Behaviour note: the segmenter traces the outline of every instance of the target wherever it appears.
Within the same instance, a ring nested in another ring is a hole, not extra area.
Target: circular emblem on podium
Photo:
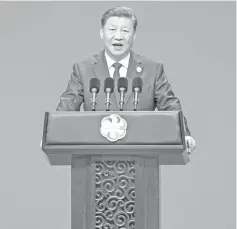
[[[124,138],[124,137],[126,134],[127,124],[126,120],[125,120],[118,115],[116,114],[112,114],[102,119],[100,131],[103,137],[104,136],[108,140],[112,142],[114,142],[120,139]]]

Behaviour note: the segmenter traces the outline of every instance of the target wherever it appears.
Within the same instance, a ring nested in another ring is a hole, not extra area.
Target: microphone
[[[91,98],[92,111],[95,111],[96,101],[96,96],[98,92],[99,94],[100,86],[100,82],[98,78],[92,78],[90,81],[90,87],[89,89],[92,94],[92,100]]]
[[[137,107],[139,102],[139,94],[142,90],[143,82],[141,78],[139,77],[135,77],[133,80],[132,86],[132,90],[134,93],[134,111],[137,111]]]
[[[106,104],[105,102],[106,107],[106,111],[109,111],[110,109],[110,102],[111,94],[113,93],[114,89],[114,79],[110,77],[109,77],[105,79],[104,84],[104,91],[106,94]]]
[[[124,110],[123,109],[124,103],[125,92],[126,94],[128,87],[128,82],[127,78],[123,77],[120,77],[118,80],[118,91],[120,94],[120,103],[119,101],[120,107],[120,111]]]

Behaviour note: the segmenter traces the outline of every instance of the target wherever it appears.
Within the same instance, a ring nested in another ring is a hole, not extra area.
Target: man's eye
[[[130,31],[127,30],[123,30],[123,32],[128,33]]]
[[[111,28],[110,31],[115,31],[115,29]]]

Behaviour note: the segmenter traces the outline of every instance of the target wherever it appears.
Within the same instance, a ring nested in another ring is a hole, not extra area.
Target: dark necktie
[[[113,77],[116,82],[114,83],[118,82],[117,81],[120,77],[119,70],[122,66],[123,65],[118,62],[116,62],[112,65],[115,69],[113,76]]]
[[[117,103],[119,102],[119,98],[121,97],[119,97],[118,88],[118,80],[120,77],[119,70],[122,66],[123,65],[117,62],[116,62],[112,65],[115,69],[114,74],[113,73],[114,85],[114,90],[117,102]]]

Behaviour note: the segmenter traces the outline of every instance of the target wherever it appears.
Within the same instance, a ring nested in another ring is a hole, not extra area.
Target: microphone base
[[[134,111],[137,111],[138,105],[139,104],[135,102],[134,105]]]
[[[105,109],[106,107],[106,111],[110,111],[110,104],[106,104]]]

